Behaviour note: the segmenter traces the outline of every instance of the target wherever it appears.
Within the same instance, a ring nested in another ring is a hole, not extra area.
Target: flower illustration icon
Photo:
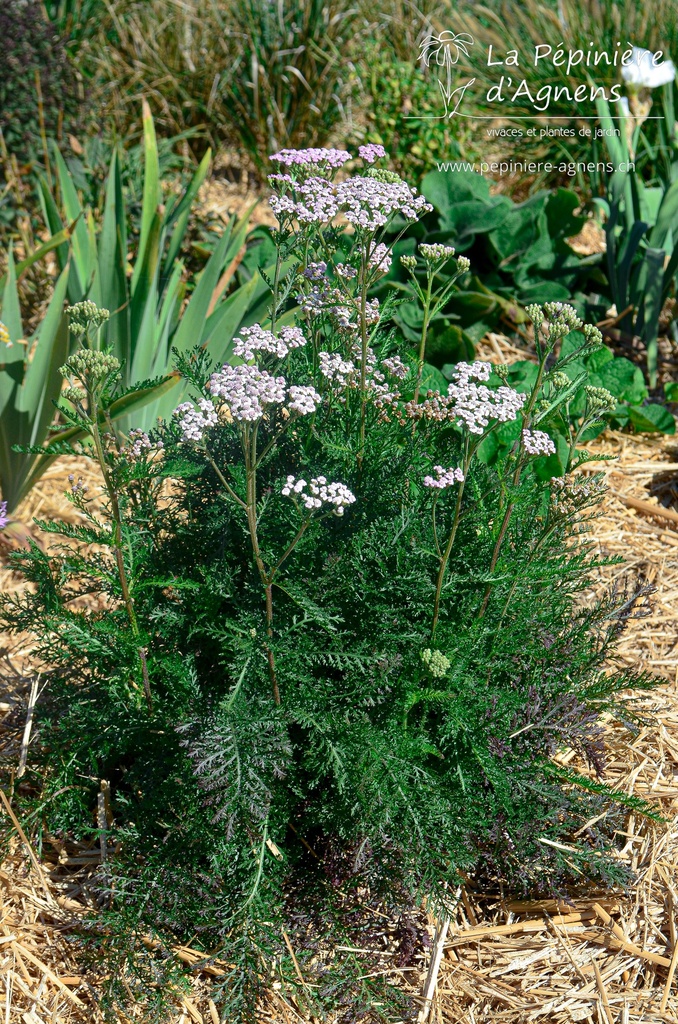
[[[434,57],[436,64],[450,68],[452,64],[458,63],[462,53],[466,56],[470,56],[468,48],[473,45],[475,39],[468,33],[460,33],[456,34],[446,30],[441,32],[437,35],[428,36],[420,46],[420,57],[428,67]]]
[[[445,105],[445,113],[443,117],[448,118],[453,117],[461,103],[467,88],[474,83],[475,78],[454,90],[452,88],[452,65],[457,64],[463,54],[469,57],[469,48],[475,43],[473,38],[468,32],[456,33],[445,30],[436,35],[427,36],[420,46],[420,58],[429,68],[434,60],[436,65],[446,68],[446,83],[438,79],[439,86]],[[452,98],[457,96],[455,104],[452,108]]]

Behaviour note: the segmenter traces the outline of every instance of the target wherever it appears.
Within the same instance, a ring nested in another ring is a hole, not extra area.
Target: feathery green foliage
[[[570,475],[589,458],[573,434],[565,476],[555,483],[547,471],[555,444],[535,427],[568,400],[565,341],[578,331],[577,353],[597,349],[601,336],[561,303],[532,308],[539,374],[525,395],[505,385],[505,368],[461,363],[450,389],[393,328],[394,296],[374,307],[368,288],[386,270],[390,252],[381,241],[395,209],[415,220],[423,205],[395,176],[369,170],[333,185],[329,157],[319,165],[303,155],[279,187],[279,256],[271,281],[270,329],[240,330],[235,365],[216,366],[202,346],[178,360],[194,397],[151,436],[138,431],[123,440],[100,428],[100,409],[114,402],[121,381],[113,355],[91,349],[67,361],[63,413],[104,472],[105,506],[99,514],[76,480],[70,495],[83,525],[43,524],[63,545],[49,556],[35,546],[13,557],[34,588],[2,602],[4,626],[37,632],[40,654],[53,669],[36,713],[43,756],[40,801],[49,833],[100,839],[93,812],[102,779],[110,784],[113,820],[105,835],[110,855],[97,874],[103,916],[90,927],[95,950],[111,962],[110,1006],[132,996],[154,1019],[164,949],[187,937],[232,965],[218,996],[224,1021],[255,1020],[255,997],[274,960],[285,984],[292,984],[281,928],[286,927],[313,988],[298,992],[314,1015],[346,1006],[358,1017],[374,999],[350,971],[311,963],[320,920],[333,922],[334,938],[349,926],[345,908],[356,890],[379,893],[406,912],[423,897],[449,908],[462,873],[524,892],[564,893],[587,879],[614,885],[625,877],[612,853],[625,802],[605,786],[600,714],[619,713],[615,695],[631,685],[650,686],[614,663],[614,645],[624,620],[618,595],[594,601],[588,593],[597,564],[585,532],[601,494],[600,481]],[[569,746],[593,769],[598,781],[557,771],[552,755]],[[352,237],[331,228],[331,201],[358,220]],[[431,271],[451,253],[425,245],[417,256]],[[297,324],[280,315],[293,289],[299,292]],[[151,936],[159,955],[132,948],[131,935]],[[310,170],[315,198],[298,206]],[[98,596],[92,608],[72,603],[82,593]],[[480,449],[512,432],[489,458]]]

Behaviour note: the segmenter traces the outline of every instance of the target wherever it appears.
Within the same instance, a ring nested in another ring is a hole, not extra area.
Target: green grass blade
[[[144,164],[144,183],[142,205],[139,251],[133,275],[131,291],[135,291],[148,244],[150,240],[161,199],[159,160],[157,142],[152,115],[148,103],[144,98],[143,104]]]

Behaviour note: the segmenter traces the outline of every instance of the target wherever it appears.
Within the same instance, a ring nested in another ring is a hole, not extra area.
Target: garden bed
[[[650,799],[660,806],[667,823],[659,826],[633,814],[628,815],[620,857],[635,872],[636,886],[628,893],[577,892],[561,903],[515,901],[510,893],[462,891],[456,916],[450,923],[429,1016],[435,1022],[524,1021],[678,1021],[676,916],[678,859],[678,662],[674,626],[678,613],[678,520],[675,513],[678,458],[672,441],[608,432],[593,447],[617,459],[601,465],[610,487],[593,531],[602,555],[622,555],[625,565],[604,569],[601,582],[628,588],[628,597],[642,589],[620,641],[619,656],[628,666],[658,674],[667,681],[649,695],[626,695],[646,723],[636,735],[617,727],[607,729],[607,780],[622,792]],[[98,977],[91,964],[83,962],[72,939],[82,928],[88,912],[85,882],[88,870],[101,859],[100,849],[43,848],[41,861],[22,836],[16,820],[12,852],[1,871],[3,909],[0,942],[6,1020],[33,1023],[100,1019]],[[4,647],[2,662],[6,696],[2,705],[2,758],[18,765],[25,734],[26,709],[34,673],[29,636]],[[375,913],[372,934],[384,936],[383,955],[372,942],[363,954],[365,975],[383,974],[421,1003],[431,953],[421,946],[407,967],[394,968],[392,938],[396,923]],[[193,970],[191,987],[176,999],[176,1021],[219,1021],[210,996],[210,980],[222,972],[218,959],[205,964],[201,952],[182,946],[173,953]],[[87,470],[66,460],[49,471],[21,509],[21,520],[75,513],[62,496],[69,472],[86,478]],[[261,1021],[289,1022],[309,1019],[299,1012],[306,982],[298,971],[298,988],[272,989],[261,1011]],[[5,567],[0,575],[3,590],[23,585]],[[496,337],[486,357],[513,356]],[[567,751],[558,758],[567,764],[575,755]],[[435,921],[429,919],[429,933],[434,937]],[[85,480],[94,492],[97,479]]]

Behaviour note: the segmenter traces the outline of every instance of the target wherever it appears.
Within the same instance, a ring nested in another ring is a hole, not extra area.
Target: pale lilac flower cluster
[[[394,214],[400,214],[409,220],[416,221],[422,213],[432,211],[433,207],[416,190],[404,181],[392,182],[381,181],[372,177],[357,177],[349,178],[335,186],[337,202],[346,219],[357,227],[372,231],[384,226]]]
[[[276,153],[271,155],[270,159],[288,167],[298,167],[302,169],[321,168],[327,167],[333,169],[337,169],[352,158],[352,154],[346,151],[334,148],[308,148],[304,149],[283,149]]]
[[[184,402],[175,410],[173,415],[178,418],[179,426],[182,432],[183,441],[200,441],[205,430],[216,425],[218,421],[216,410],[211,402],[205,398],[201,398],[198,403],[199,409],[195,408],[191,402]]]
[[[361,383],[361,349],[359,345],[355,345],[352,350],[353,359],[344,359],[336,353],[319,352],[319,371],[332,386],[340,401],[346,401],[340,392],[347,388],[358,389]],[[366,357],[365,390],[378,409],[383,409],[395,403],[400,397],[400,393],[389,385],[384,374],[377,367],[377,358],[373,349],[368,347]],[[396,356],[391,362],[399,370],[394,376],[405,376],[408,370],[403,367],[405,373],[401,374],[402,363]],[[386,360],[384,366],[390,361]]]
[[[379,243],[371,252],[369,258],[369,266],[376,269],[382,274],[386,274],[391,267],[392,259],[389,247],[383,243]]]
[[[409,369],[399,356],[397,355],[382,360],[382,366],[393,376],[401,380],[405,378],[409,373]]]
[[[337,353],[328,353],[322,350],[318,356],[320,371],[327,381],[335,385],[339,388],[344,388],[353,385],[356,371],[355,364],[350,360],[345,360]]]
[[[312,512],[320,509],[324,505],[332,506],[332,511],[339,516],[343,515],[345,507],[355,502],[355,496],[344,484],[337,482],[328,483],[323,475],[308,482],[303,479],[296,479],[293,475],[289,475],[281,492],[283,496],[297,496],[301,501],[306,509]]]
[[[314,413],[321,401],[321,397],[315,389],[311,386],[301,386],[293,385],[288,388],[289,407],[290,411],[303,415]]]
[[[447,469],[439,465],[433,467],[436,477],[429,476],[424,477],[423,484],[429,488],[442,490],[451,487],[456,483],[460,483],[464,481],[464,474],[462,470],[454,467]]]
[[[164,447],[162,440],[153,443],[146,432],[137,428],[130,431],[129,435],[130,445],[120,450],[121,454],[136,459],[141,458],[144,453],[159,450]]]
[[[386,152],[382,144],[368,144],[359,146],[359,157],[365,162],[371,164],[373,163],[378,159],[386,158]]]
[[[7,509],[7,501],[2,501],[0,504],[0,530],[4,529],[7,524],[8,520]]]
[[[245,422],[253,422],[261,418],[267,405],[282,403],[285,399],[286,380],[281,376],[275,377],[266,371],[257,367],[244,364],[236,367],[224,365],[220,372],[213,373],[208,386],[211,394],[224,400],[234,420]]]
[[[500,422],[508,422],[515,419],[525,403],[526,396],[505,385],[500,386],[496,391],[488,388],[482,384],[478,385],[469,381],[462,384],[451,384],[448,389],[448,398],[452,399],[451,416],[462,423],[471,434],[482,434],[489,425],[490,420],[496,420]]]
[[[303,277],[304,277],[310,280],[320,280],[325,277],[327,269],[327,264],[324,260],[317,262],[310,262],[303,272]]]
[[[295,183],[294,194],[272,195],[269,201],[271,208],[278,219],[283,220],[286,216],[297,219],[301,224],[320,224],[329,222],[339,213],[339,206],[333,185],[325,179],[318,177],[312,177],[304,181]]]
[[[82,477],[75,478],[74,474],[68,474],[68,480],[71,485],[71,493],[76,497],[83,496],[87,493],[89,489],[87,485],[83,484],[83,481]]]
[[[263,352],[275,355],[279,359],[285,358],[291,350],[305,346],[307,341],[300,328],[289,326],[282,327],[277,337],[270,331],[263,328],[259,324],[255,324],[250,327],[241,328],[240,336],[235,339],[233,351],[235,355],[247,361],[251,361],[255,356],[255,352]]]
[[[528,454],[537,456],[540,455],[549,455],[557,453],[555,444],[549,435],[545,431],[523,429],[522,435],[523,446]]]
[[[341,212],[350,223],[357,227],[372,232],[386,225],[393,215],[399,214],[412,221],[433,208],[417,191],[401,179],[384,181],[374,177],[355,176],[338,183],[332,183],[321,177],[311,177],[294,185],[292,194],[288,193],[271,196],[270,207],[279,219],[295,218],[302,224],[326,224]]]
[[[345,279],[354,279],[357,275],[357,270],[355,267],[341,263],[337,263],[335,267],[336,274]]]
[[[365,322],[369,325],[378,324],[380,317],[379,300],[376,298],[371,300],[367,300],[365,304]]]
[[[455,368],[455,380],[449,385],[447,395],[443,396],[438,392],[429,392],[422,403],[409,402],[404,409],[410,417],[458,421],[471,433],[482,435],[492,420],[506,422],[514,420],[525,403],[526,396],[503,384],[495,390],[475,381],[487,382],[492,368],[490,363],[476,361],[470,364],[461,362]]]

